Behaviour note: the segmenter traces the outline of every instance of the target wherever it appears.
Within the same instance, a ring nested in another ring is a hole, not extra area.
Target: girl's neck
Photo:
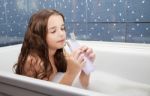
[[[56,52],[56,50],[50,49],[49,50],[49,58],[53,58]]]
[[[54,56],[56,52],[56,50],[51,50],[53,49],[49,50],[49,59],[51,63],[53,70],[54,73],[58,72],[57,71],[56,66],[55,68]]]

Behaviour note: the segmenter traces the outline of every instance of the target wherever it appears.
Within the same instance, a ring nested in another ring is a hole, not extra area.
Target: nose
[[[66,32],[60,29],[58,33],[60,36],[64,36],[65,33]]]

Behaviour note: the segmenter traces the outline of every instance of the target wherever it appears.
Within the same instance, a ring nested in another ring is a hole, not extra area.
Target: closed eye
[[[56,31],[57,30],[53,30],[52,32],[51,30],[51,33],[55,33]]]
[[[61,28],[62,31],[66,30],[64,29],[66,28]]]

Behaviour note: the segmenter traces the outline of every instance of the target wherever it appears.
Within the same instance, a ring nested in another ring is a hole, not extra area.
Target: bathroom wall
[[[150,0],[0,0],[0,46],[10,45],[12,44],[21,43],[23,39],[24,34],[26,30],[27,24],[30,17],[34,12],[40,9],[47,8],[54,8],[62,12],[65,16],[66,22],[65,22],[67,30],[67,34],[74,31],[77,35],[77,38],[81,40],[96,40],[100,41],[121,42],[142,43],[150,43]]]

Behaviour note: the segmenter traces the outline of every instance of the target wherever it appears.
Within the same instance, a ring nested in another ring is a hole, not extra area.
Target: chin
[[[65,46],[59,46],[61,47],[57,47],[57,49],[61,49]]]

